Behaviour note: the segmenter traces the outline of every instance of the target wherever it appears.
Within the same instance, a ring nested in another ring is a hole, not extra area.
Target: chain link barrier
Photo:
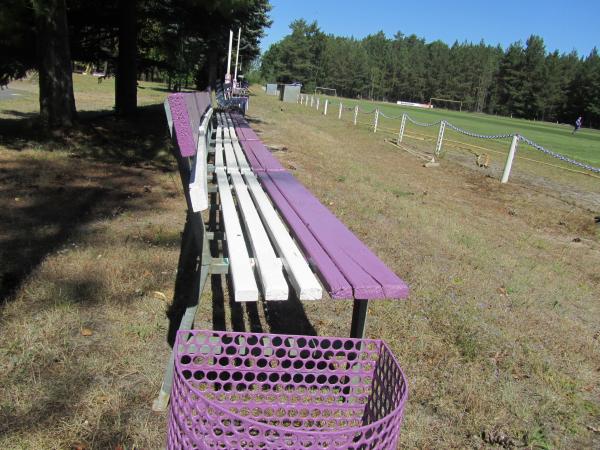
[[[538,144],[523,136],[519,136],[519,140],[540,151],[547,155],[571,164],[596,173],[600,173],[600,168],[595,167],[591,165],[572,159],[560,154],[547,149]]]
[[[485,135],[471,132],[460,128],[454,125],[449,122],[445,122],[447,126],[457,132],[471,137],[483,139],[500,139],[511,138],[515,135],[514,133],[510,134]]]
[[[380,111],[380,115],[385,118],[392,120],[397,120],[402,118],[402,115],[398,116],[387,116],[385,113],[381,112]]]
[[[407,114],[406,113],[407,120],[414,124],[418,126],[427,127],[438,125],[442,122],[440,121],[438,121],[433,123],[429,123],[419,122],[413,119]]]
[[[600,168],[575,160],[547,149],[531,140],[519,134],[519,140],[549,156],[592,172],[600,174]],[[470,132],[454,125],[448,121],[444,121],[446,126],[457,132],[470,137],[482,139],[494,140],[512,138],[517,134],[515,133],[488,135]],[[407,114],[405,114],[406,119],[413,124],[422,127],[429,127],[439,125],[443,122],[441,120],[433,123],[420,122],[413,119]],[[380,110],[379,114],[383,117],[392,120],[401,119],[403,115],[397,116],[388,116]],[[358,113],[366,115],[374,114],[377,110],[367,111],[362,111],[359,106]],[[352,111],[355,107],[347,107],[343,106],[344,110]]]

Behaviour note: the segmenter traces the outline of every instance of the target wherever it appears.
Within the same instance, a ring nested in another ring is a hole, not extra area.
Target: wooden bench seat
[[[240,139],[240,143],[260,181],[306,253],[332,298],[341,299],[402,299],[408,295],[408,286],[375,255],[364,244],[277,161],[260,141]],[[232,114],[238,135],[247,135],[248,125],[241,115]]]

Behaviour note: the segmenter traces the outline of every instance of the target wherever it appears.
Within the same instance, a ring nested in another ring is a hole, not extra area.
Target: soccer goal
[[[442,98],[435,98],[431,97],[430,100],[430,105],[435,108],[441,108],[462,111],[462,101],[455,100]]]
[[[315,89],[315,95],[320,94],[328,95],[337,97],[337,92],[335,88],[319,87],[318,85]]]

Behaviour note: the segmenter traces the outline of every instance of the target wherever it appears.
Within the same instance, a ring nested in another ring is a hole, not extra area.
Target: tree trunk
[[[76,116],[76,110],[73,90],[72,71],[65,0],[34,0],[33,2],[36,18],[39,79],[39,87],[40,115],[44,124],[52,128],[66,128],[72,126]]]
[[[218,59],[216,50],[213,48],[208,49],[208,79],[209,85],[211,89],[216,89],[217,75],[217,67]]]
[[[125,116],[129,116],[135,113],[137,108],[137,67],[136,63],[137,55],[136,5],[136,0],[119,0],[119,47],[115,85],[115,108],[118,115]]]

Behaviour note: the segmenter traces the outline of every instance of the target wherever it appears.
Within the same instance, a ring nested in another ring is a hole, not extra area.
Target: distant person
[[[579,116],[575,122],[574,129],[572,133],[573,134],[581,128],[582,122],[582,116]]]

